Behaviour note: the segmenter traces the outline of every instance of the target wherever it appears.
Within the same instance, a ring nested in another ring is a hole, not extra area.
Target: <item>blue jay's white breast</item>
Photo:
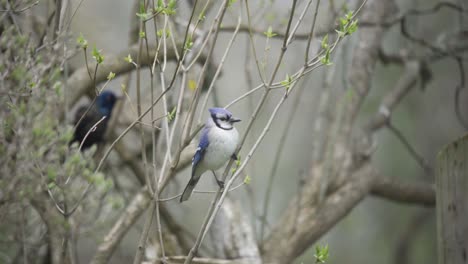
[[[238,133],[236,129],[226,130],[221,129],[215,126],[208,133],[209,145],[207,148],[201,165],[208,170],[216,170],[223,166],[227,162],[234,152],[237,146],[238,142]]]

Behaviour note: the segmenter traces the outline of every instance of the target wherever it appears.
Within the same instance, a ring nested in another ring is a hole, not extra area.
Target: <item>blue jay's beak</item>
[[[238,119],[233,117],[230,119],[230,123],[234,123],[242,121],[240,120],[242,119]]]

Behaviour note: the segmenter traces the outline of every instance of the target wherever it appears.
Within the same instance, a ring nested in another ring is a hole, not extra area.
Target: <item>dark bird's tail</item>
[[[198,182],[199,178],[195,179],[192,177],[188,183],[186,187],[183,192],[181,197],[180,200],[181,203],[189,199],[195,187]]]

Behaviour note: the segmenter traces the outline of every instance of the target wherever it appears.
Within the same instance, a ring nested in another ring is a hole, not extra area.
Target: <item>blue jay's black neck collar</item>
[[[230,127],[226,128],[221,126],[218,121],[219,121],[215,114],[211,114],[212,119],[216,126],[221,129],[226,130],[232,130],[233,128],[232,124]]]

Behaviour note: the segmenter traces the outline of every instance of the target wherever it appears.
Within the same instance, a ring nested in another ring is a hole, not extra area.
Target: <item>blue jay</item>
[[[118,98],[113,92],[109,91],[104,91],[97,96],[95,104],[91,107],[87,113],[86,112],[89,106],[89,105],[82,106],[76,111],[74,124],[77,125],[74,134],[73,138],[70,143],[77,142],[81,144],[85,136],[92,127],[104,116],[107,117],[97,126],[95,131],[89,134],[82,146],[82,150],[86,149],[93,145],[102,141],[106,130],[107,124],[110,119],[112,110]],[[86,113],[86,115],[81,119],[81,117]]]
[[[209,108],[210,116],[206,122],[202,131],[198,147],[192,161],[192,172],[191,177],[181,197],[180,202],[188,200],[202,174],[208,170],[211,170],[220,188],[224,188],[224,183],[216,177],[214,170],[216,170],[223,166],[231,157],[236,158],[234,154],[237,147],[239,138],[237,130],[233,126],[233,124],[242,120],[234,118],[230,112],[223,108]]]

